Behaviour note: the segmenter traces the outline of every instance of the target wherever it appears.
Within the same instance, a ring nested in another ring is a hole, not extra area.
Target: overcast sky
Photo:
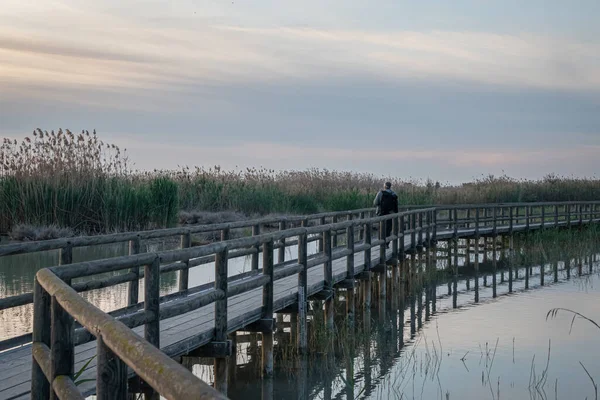
[[[600,1],[596,0],[559,1],[555,0],[346,1],[241,1],[3,0],[0,9],[0,136],[23,137],[36,128],[96,129],[102,138],[125,147],[139,169],[175,168],[179,165],[221,166],[227,168],[253,166],[280,169],[330,168],[456,183],[489,174],[506,174],[519,178],[539,178],[552,172],[562,175],[595,176],[600,162]]]

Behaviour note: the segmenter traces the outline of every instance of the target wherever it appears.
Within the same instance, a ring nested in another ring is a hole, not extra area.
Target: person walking
[[[391,182],[385,182],[383,189],[379,191],[373,203],[376,208],[376,215],[379,216],[387,215],[391,213],[398,213],[398,197],[396,193],[391,190]],[[386,222],[386,227],[385,238],[389,237],[391,233],[392,227],[392,219],[388,219]],[[389,247],[389,243],[390,242],[386,243],[386,247]]]

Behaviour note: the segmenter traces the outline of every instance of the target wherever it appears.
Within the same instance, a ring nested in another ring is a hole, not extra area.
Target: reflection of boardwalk
[[[187,354],[214,341],[216,328],[221,322],[226,328],[226,333],[252,329],[267,329],[264,325],[256,326],[256,322],[265,322],[265,302],[271,302],[269,313],[281,311],[299,310],[299,274],[303,267],[307,269],[306,296],[320,295],[330,301],[333,287],[339,285],[344,288],[353,287],[355,278],[364,277],[365,263],[365,248],[369,243],[349,241],[350,246],[336,247],[329,240],[325,250],[308,258],[304,264],[299,260],[289,260],[276,266],[274,275],[281,273],[282,279],[265,277],[273,283],[272,298],[265,299],[267,282],[264,275],[252,274],[229,278],[229,290],[237,287],[239,293],[228,298],[225,305],[226,320],[222,322],[214,304],[220,300],[214,286],[207,286],[202,290],[189,293],[162,303],[160,309],[161,315],[164,310],[180,310],[161,320],[159,325],[160,349],[171,358]],[[413,252],[435,234],[436,240],[444,240],[502,234],[541,228],[540,223],[499,225],[493,227],[485,225],[479,226],[478,219],[476,228],[462,228],[452,229],[452,221],[439,222],[436,232],[429,224],[415,235],[416,229],[409,235],[401,236],[400,248],[408,252]],[[31,346],[24,347],[0,354],[0,398],[28,398],[31,386]],[[370,265],[380,267],[372,271],[385,271],[380,262],[384,260],[396,263],[394,252],[399,250],[394,246],[382,254],[378,243],[370,247]],[[96,354],[96,341],[91,341],[75,347],[75,371]],[[191,300],[204,299],[204,295],[215,295],[213,300],[188,312],[184,306]],[[95,358],[81,378],[92,379],[96,376]],[[87,395],[95,392],[95,383],[88,382],[78,387]],[[184,253],[165,253],[164,257],[177,261],[179,270],[185,256],[174,257]],[[417,312],[411,306],[411,312],[417,314],[417,326],[421,326],[423,306],[419,301]],[[360,224],[371,225],[376,222],[359,221],[347,221],[339,230]],[[382,274],[378,296],[386,296],[386,274]],[[237,245],[234,249],[250,249],[257,244],[248,241],[248,245],[241,245],[242,241],[231,241]],[[99,262],[81,266],[80,270],[98,265],[110,268],[113,261],[109,260],[103,264]],[[431,209],[420,211],[419,221],[430,220]],[[141,336],[148,336],[143,325],[132,329]],[[369,301],[362,292],[359,304],[369,304],[371,295],[369,288]],[[140,318],[145,318],[139,306],[134,310]],[[332,227],[316,227],[330,234]],[[480,286],[478,279],[475,285],[477,300]],[[217,254],[222,250],[207,251],[204,255]],[[567,225],[566,221],[556,221],[555,226]],[[129,318],[136,313],[131,312],[123,314]],[[144,259],[152,260],[153,254],[148,254]],[[428,304],[425,312],[430,316],[431,311]],[[354,276],[348,276],[350,264]],[[393,292],[396,285],[392,285],[387,292]],[[331,310],[326,313],[333,320]],[[251,289],[244,290],[246,283]],[[352,258],[353,262],[348,263],[348,257]],[[597,218],[588,222],[598,222]],[[215,342],[223,342],[222,337]],[[228,291],[226,283],[223,290]],[[357,297],[359,291],[353,291]]]
[[[260,382],[260,346],[249,349],[247,357],[253,361],[247,364],[240,363],[233,379],[242,382],[230,390],[231,398],[259,398],[264,395],[265,388],[273,389],[274,393],[267,394],[267,398],[312,399],[353,399],[344,381],[354,383],[353,394],[361,393],[360,398],[367,398],[382,385],[381,379],[388,376],[397,363],[410,361],[409,347],[419,340],[419,333],[427,327],[430,320],[437,315],[451,313],[466,306],[475,306],[475,290],[479,292],[480,305],[495,301],[500,301],[511,294],[509,290],[509,278],[512,282],[512,293],[519,293],[543,288],[540,265],[514,268],[514,275],[509,276],[507,264],[497,271],[495,280],[490,273],[479,275],[480,283],[477,290],[473,284],[467,290],[467,273],[461,270],[457,284],[458,290],[446,293],[446,283],[438,279],[428,282],[403,300],[387,297],[385,311],[380,308],[379,300],[375,298],[370,313],[358,313],[355,346],[351,349],[336,348],[336,356],[322,357],[314,356],[302,363],[292,358],[289,365],[284,366],[275,377],[276,385],[264,387]],[[552,265],[559,265],[558,274],[554,276],[554,269],[549,267],[545,271],[546,277],[545,286],[567,282],[571,275],[586,276],[593,273],[595,255],[588,257],[580,270],[578,263],[561,262]],[[283,330],[291,325],[286,321],[278,331],[278,344],[285,347],[294,341],[294,331]],[[345,298],[341,295],[337,301],[339,310],[345,309]],[[248,343],[250,339],[246,336],[238,336],[238,344]],[[348,365],[354,365],[353,375],[348,377]],[[205,360],[195,358],[188,361],[202,364]],[[364,315],[370,316],[372,323],[365,324]],[[338,324],[344,324],[344,317],[340,317]],[[477,277],[472,274],[468,276],[471,281]],[[343,345],[347,347],[353,342],[347,341]],[[484,285],[485,276],[490,284]],[[525,273],[528,268],[532,274]],[[497,297],[492,297],[495,290]],[[398,290],[401,283],[397,281]],[[365,326],[370,328],[367,332]]]

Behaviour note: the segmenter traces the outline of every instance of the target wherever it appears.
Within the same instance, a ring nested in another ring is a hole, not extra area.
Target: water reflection
[[[562,260],[523,265],[506,245],[487,241],[479,250],[463,245],[455,255],[453,242],[448,248],[442,243],[434,254],[420,253],[403,262],[396,273],[389,272],[386,299],[377,295],[381,281],[375,276],[370,283],[366,280],[354,293],[357,310],[354,326],[345,319],[345,291],[339,290],[336,299],[336,337],[328,338],[320,332],[323,322],[322,303],[313,302],[309,332],[322,342],[311,342],[311,357],[298,357],[294,350],[294,331],[291,315],[280,316],[276,338],[275,378],[263,381],[260,376],[260,335],[239,333],[237,337],[237,364],[230,374],[229,396],[233,399],[251,398],[286,399],[392,399],[415,398],[428,399],[535,398],[594,398],[593,387],[579,361],[596,377],[600,375],[600,360],[588,351],[600,345],[600,334],[580,321],[569,333],[570,318],[566,316],[546,322],[546,313],[554,306],[572,307],[592,316],[600,314],[596,306],[599,296],[596,254],[591,252]],[[189,359],[194,371],[208,382],[212,381],[211,367],[198,360]],[[365,285],[371,285],[372,298],[370,306],[364,301]],[[402,278],[410,273],[416,278],[411,283]],[[576,278],[571,273],[571,268],[577,271]]]

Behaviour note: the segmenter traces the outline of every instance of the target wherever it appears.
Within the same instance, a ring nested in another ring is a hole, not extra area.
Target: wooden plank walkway
[[[160,342],[162,351],[171,357],[183,355],[211,341],[214,329],[214,304],[160,322]],[[31,346],[27,345],[20,348],[0,353],[0,400],[19,399],[29,398],[31,379]],[[261,318],[262,296],[262,289],[260,288],[229,298],[228,303],[228,332],[238,331]],[[297,299],[298,277],[294,275],[274,282],[274,311],[276,312],[296,303]],[[324,273],[322,264],[308,269],[308,296],[314,295],[324,289]],[[96,355],[96,343],[94,341],[75,347],[75,371],[79,370],[89,359]],[[346,278],[346,257],[333,261],[333,271],[334,285]],[[364,270],[364,252],[354,254],[356,275]],[[522,224],[512,226],[513,232],[540,229],[541,223],[527,225]],[[80,379],[95,379],[95,358],[90,364],[88,369]],[[93,394],[95,390],[95,382],[88,382],[79,387],[86,395]],[[437,232],[437,240],[451,239],[454,235],[453,230],[441,230]],[[459,229],[456,235],[461,238],[473,237],[476,229]],[[372,265],[379,264],[379,246],[371,248]],[[488,235],[493,233],[493,227],[479,227],[479,235]],[[404,237],[404,250],[410,250],[412,245],[410,237]],[[509,226],[498,226],[495,231],[500,234],[509,232]],[[143,337],[144,326],[133,329],[137,334]],[[391,249],[387,249],[387,260],[391,258]],[[567,223],[562,221],[558,225],[563,227]],[[599,218],[591,222],[600,222]],[[548,224],[549,228],[555,224]]]

